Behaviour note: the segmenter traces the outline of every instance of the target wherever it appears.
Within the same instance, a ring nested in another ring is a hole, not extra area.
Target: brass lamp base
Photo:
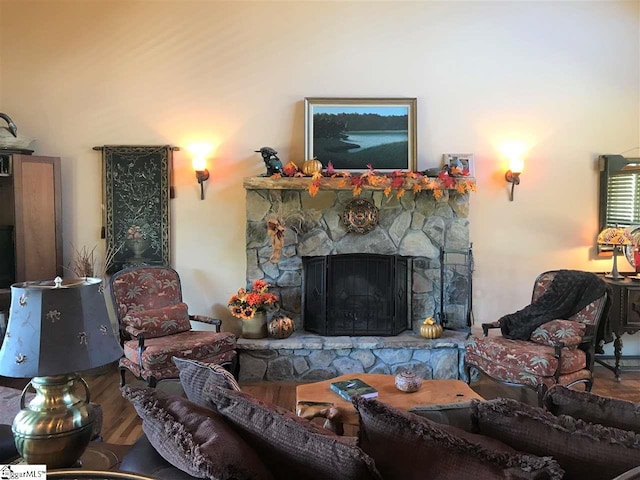
[[[88,385],[78,374],[73,373],[66,375],[43,377],[34,377],[23,391],[20,400],[21,410],[15,418],[12,428],[17,451],[28,464],[46,464],[48,469],[71,467],[76,463],[88,445],[91,438],[94,417],[94,413],[89,403],[90,397]],[[25,395],[30,384],[36,390],[36,395],[25,407]],[[80,382],[84,387],[86,395],[83,399],[76,392],[76,382]]]

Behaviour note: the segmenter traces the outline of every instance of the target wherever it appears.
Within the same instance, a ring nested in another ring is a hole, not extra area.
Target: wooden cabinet
[[[621,338],[624,333],[633,334],[640,330],[640,281],[627,278],[619,280],[614,280],[609,278],[603,277],[611,288],[612,293],[611,304],[609,312],[609,325],[611,330],[615,337],[614,342],[614,349],[615,365],[610,365],[598,359],[596,361],[614,372],[617,379],[620,377],[620,362],[622,354],[622,348],[623,344]]]
[[[12,251],[0,252],[6,258],[13,254],[15,266],[13,282],[52,279],[57,275],[62,276],[63,270],[62,243],[60,159],[56,157],[37,156],[17,154],[0,154],[3,158],[3,165],[10,165],[0,173],[0,225],[8,228],[4,230],[13,230],[13,245],[3,242],[4,248]],[[8,288],[8,285],[0,285],[0,288]]]

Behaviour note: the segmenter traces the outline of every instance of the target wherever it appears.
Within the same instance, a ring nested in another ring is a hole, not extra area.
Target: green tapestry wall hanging
[[[107,271],[111,273],[127,267],[138,265],[170,265],[170,210],[169,206],[171,173],[173,146],[112,146],[96,147],[103,151],[104,207],[104,223],[107,252],[115,252],[112,263]]]

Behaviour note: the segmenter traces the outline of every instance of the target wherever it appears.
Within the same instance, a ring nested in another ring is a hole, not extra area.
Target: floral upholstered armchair
[[[110,286],[115,311],[119,323],[124,356],[119,363],[121,378],[121,387],[125,382],[125,374],[127,369],[136,377],[144,380],[153,388],[159,380],[179,377],[179,372],[172,360],[173,356],[222,365],[233,370],[236,364],[236,338],[232,333],[220,332],[221,321],[209,317],[189,315],[187,306],[182,300],[180,279],[176,271],[168,267],[158,266],[138,266],[117,272],[111,277]],[[216,327],[214,331],[191,331],[191,320],[210,324]]]
[[[485,336],[478,338],[472,336],[466,346],[465,359],[465,368],[468,380],[472,369],[478,369],[493,379],[503,383],[528,387],[537,391],[539,405],[547,389],[556,384],[560,384],[569,387],[582,383],[587,391],[591,390],[593,379],[592,373],[595,356],[596,338],[599,322],[605,320],[607,296],[606,292],[568,319],[557,319],[543,324],[535,329],[528,340],[518,340],[488,335],[490,328],[500,328],[499,322],[481,324]],[[532,303],[538,299],[547,291],[558,271],[550,271],[542,274],[536,279],[533,290]]]

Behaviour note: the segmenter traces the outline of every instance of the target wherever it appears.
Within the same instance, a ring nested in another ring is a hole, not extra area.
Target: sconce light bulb
[[[508,160],[509,164],[509,170],[515,173],[522,173],[524,166],[524,158],[527,147],[522,141],[508,141],[500,145],[500,150],[504,158]]]
[[[524,161],[522,157],[518,156],[515,156],[510,159],[509,165],[509,169],[514,173],[522,173],[524,169]]]
[[[204,171],[206,168],[206,160],[204,156],[194,156],[192,160],[192,165],[194,170],[197,171]]]

